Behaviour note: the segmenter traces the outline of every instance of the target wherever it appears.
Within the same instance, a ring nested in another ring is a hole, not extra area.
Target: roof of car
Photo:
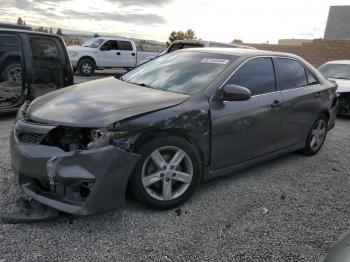
[[[350,60],[335,60],[333,61],[329,61],[324,64],[349,64],[350,66]]]
[[[233,48],[190,48],[188,49],[183,49],[181,50],[185,52],[188,51],[201,52],[212,53],[228,55],[241,56],[246,56],[250,57],[257,56],[279,56],[288,57],[299,58],[298,56],[288,53],[278,52],[268,51],[253,49]]]
[[[28,30],[13,29],[1,28],[0,26],[0,32],[9,32],[18,33],[33,34],[49,36],[54,36],[59,37],[61,36],[42,32],[40,32]]]
[[[123,38],[113,37],[96,37],[98,38],[93,38],[91,39],[96,39],[111,40],[118,40],[121,41],[119,40],[127,41],[131,41],[131,40]]]

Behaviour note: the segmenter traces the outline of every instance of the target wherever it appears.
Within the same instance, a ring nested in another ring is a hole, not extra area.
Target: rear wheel
[[[20,82],[22,81],[22,77],[21,64],[17,63],[12,63],[8,65],[7,65],[5,69],[4,70],[4,75],[5,81]]]
[[[143,144],[138,152],[142,157],[131,178],[131,186],[134,196],[142,203],[150,207],[160,209],[168,209],[176,206],[187,200],[194,192],[200,180],[201,174],[201,166],[199,156],[197,150],[189,143],[185,140],[177,137],[160,137]]]
[[[78,64],[78,71],[80,75],[85,76],[90,76],[94,73],[95,69],[95,66],[92,60],[90,59],[82,59]]]
[[[313,155],[317,154],[322,147],[324,143],[327,133],[327,116],[323,115],[317,119],[313,125],[308,135],[308,137],[306,141],[305,147],[303,151],[305,155]]]

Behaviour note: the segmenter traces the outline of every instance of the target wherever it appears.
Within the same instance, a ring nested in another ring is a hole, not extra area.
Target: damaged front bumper
[[[89,215],[120,207],[125,203],[125,198],[127,183],[131,173],[140,158],[139,155],[118,148],[112,145],[96,149],[66,152],[57,147],[35,144],[29,144],[21,143],[18,139],[15,130],[12,130],[10,140],[10,149],[12,164],[15,171],[18,176],[18,181],[24,193],[41,203],[66,213],[77,215]],[[24,123],[19,120],[24,126]]]

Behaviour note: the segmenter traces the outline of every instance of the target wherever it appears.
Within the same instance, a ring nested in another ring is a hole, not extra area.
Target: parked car
[[[338,89],[337,91],[339,95],[339,110],[338,114],[342,115],[346,115],[350,116],[350,60],[339,60],[335,61],[331,61],[324,64],[319,67],[319,69],[323,75],[331,80],[336,81],[338,85]]]
[[[91,76],[96,69],[113,68],[121,68],[130,69],[159,55],[157,52],[145,52],[137,51],[134,41],[125,39],[104,37],[100,37],[98,38],[93,38],[86,42],[81,46],[69,46],[68,49],[69,56],[74,70],[79,72],[80,75],[87,76]]]
[[[173,52],[177,50],[189,48],[201,48],[205,47],[214,48],[235,48],[252,49],[256,49],[256,48],[248,46],[236,44],[231,44],[219,42],[200,40],[176,40],[168,47],[169,48],[160,54],[162,55]]]
[[[68,55],[63,41],[60,37],[48,34],[34,32],[29,30],[9,29],[4,29],[0,28],[0,112],[16,111],[26,100],[30,100],[54,90],[73,84],[73,74]]]
[[[11,133],[10,146],[12,163],[23,191],[29,196],[44,204],[67,213],[85,215],[100,212],[121,206],[124,202],[126,189],[129,184],[136,198],[149,207],[162,209],[171,208],[182,203],[192,195],[200,181],[218,177],[296,150],[301,150],[307,155],[314,155],[322,148],[328,130],[334,128],[337,103],[336,84],[329,81],[312,66],[301,58],[290,54],[254,50],[197,48],[178,51],[159,57],[127,73],[120,79],[110,77],[73,86],[42,96],[20,110]]]

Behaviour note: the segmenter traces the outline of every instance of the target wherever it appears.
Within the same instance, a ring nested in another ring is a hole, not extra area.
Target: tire
[[[22,64],[14,62],[16,63],[12,63],[6,66],[3,72],[4,72],[4,80],[7,81],[18,82],[22,81],[22,72],[21,65]]]
[[[78,66],[78,71],[80,75],[85,76],[89,76],[93,75],[94,71],[95,71],[95,67],[94,62],[90,59],[83,59],[79,61]]]
[[[322,147],[326,138],[327,134],[328,118],[324,115],[323,115],[318,118],[317,119],[312,126],[311,130],[309,131],[306,142],[305,147],[303,150],[303,153],[308,156],[310,156],[314,155],[318,153]]]
[[[140,202],[151,208],[158,209],[170,209],[179,205],[187,200],[194,192],[200,181],[202,173],[202,168],[200,158],[197,149],[184,139],[173,136],[155,138],[141,145],[137,153],[143,156],[135,168],[131,177],[130,182],[131,189],[136,199]],[[173,158],[176,154],[181,161],[175,161],[172,163]]]

